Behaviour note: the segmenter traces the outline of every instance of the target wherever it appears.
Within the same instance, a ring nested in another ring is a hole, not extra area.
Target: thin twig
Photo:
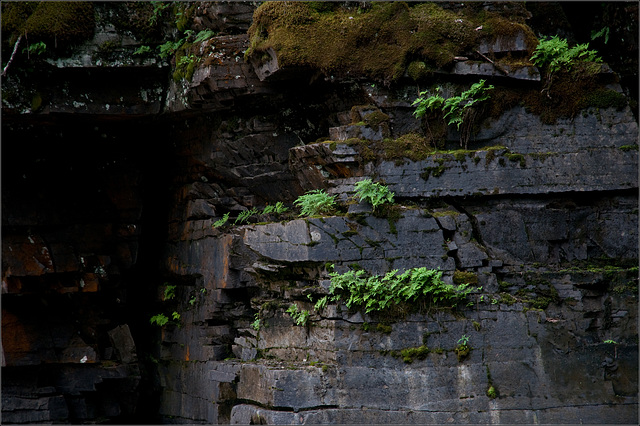
[[[20,43],[22,39],[22,35],[20,35],[17,40],[14,46],[14,48],[11,56],[8,62],[4,68],[2,73],[1,76],[5,76],[8,69],[14,58],[16,54]]]
[[[507,75],[510,73],[504,68],[477,50],[475,50],[476,53],[484,59],[491,63],[497,70]]]

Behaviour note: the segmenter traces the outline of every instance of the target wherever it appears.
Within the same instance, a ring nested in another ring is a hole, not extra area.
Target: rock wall
[[[470,55],[422,74],[409,67],[392,79],[364,74],[339,75],[283,57],[277,46],[244,57],[256,44],[251,27],[255,4],[244,2],[186,2],[181,6],[94,3],[93,34],[34,60],[18,55],[3,77],[2,304],[2,414],[4,423],[91,423],[95,422],[253,424],[386,423],[637,423],[638,419],[638,190],[637,117],[614,72],[629,67],[602,67],[587,92],[606,94],[615,102],[588,101],[567,118],[561,98],[536,104],[544,78],[535,66],[514,66],[513,59],[527,55],[528,18],[540,33],[557,34],[539,22],[549,11],[537,6],[483,3],[472,7],[510,19],[519,32],[477,42],[476,49],[495,63]],[[473,291],[457,309],[424,305],[369,315],[336,301],[316,310],[315,303],[330,292],[330,271],[364,270],[369,275],[419,267],[439,268],[446,283],[473,285]],[[483,77],[496,86],[496,102],[480,117],[464,150],[456,126],[424,128],[412,115],[417,92],[437,84],[454,93]],[[395,194],[395,205],[378,211],[353,199],[354,184],[366,177],[386,183]],[[321,188],[336,196],[339,204],[331,215],[302,218],[293,202],[306,191]],[[136,50],[185,37],[186,28],[193,30],[191,42],[164,58]],[[358,13],[357,22],[372,10],[345,2],[313,13]],[[18,25],[5,18],[3,38],[15,43]],[[293,304],[309,317],[298,325],[287,311]],[[443,6],[442,20],[465,9],[454,3]],[[259,214],[282,201],[288,212]],[[463,337],[468,340],[468,354],[455,350]],[[202,30],[216,31],[197,43],[192,40]],[[258,211],[242,223],[237,216],[254,208]],[[149,321],[159,314],[168,321],[160,326]],[[14,45],[3,43],[3,57],[9,57]],[[401,19],[404,6],[397,6],[392,19]],[[567,16],[558,25],[570,34]],[[200,59],[188,70],[189,54]]]

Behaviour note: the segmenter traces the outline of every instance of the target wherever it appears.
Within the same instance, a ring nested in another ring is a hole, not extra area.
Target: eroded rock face
[[[131,53],[145,43],[134,27],[157,12],[146,7],[96,5],[96,31],[66,57],[45,60],[43,78],[30,80],[9,71],[3,81],[2,404],[5,423],[90,423],[95,421],[231,424],[399,423],[637,423],[637,274],[638,242],[637,121],[628,107],[583,108],[572,119],[560,118],[553,124],[519,105],[482,119],[465,150],[458,150],[460,135],[453,125],[443,131],[440,152],[410,152],[392,159],[380,144],[411,134],[428,135],[412,114],[419,84],[431,84],[430,77],[400,75],[391,86],[357,76],[337,78],[313,70],[279,66],[277,49],[267,50],[268,56],[244,58],[251,41],[247,34],[255,4],[193,1],[184,11],[193,34],[209,29],[218,33],[189,47],[200,59],[190,79],[176,73],[178,59]],[[315,302],[330,294],[330,271],[364,270],[368,276],[422,267],[441,270],[445,284],[469,284],[474,290],[457,309],[438,309],[426,301],[410,310],[367,314],[335,300],[318,309]],[[496,65],[474,56],[433,71],[451,94],[482,77],[508,91],[544,84],[539,69]],[[396,206],[377,210],[353,199],[355,183],[366,177],[385,182],[395,194]],[[336,196],[340,207],[333,215],[300,218],[294,200],[306,191],[321,188]],[[475,46],[493,59],[527,56],[527,30]],[[146,37],[173,36],[176,29],[157,26]],[[294,305],[309,317],[297,323],[287,311]],[[280,200],[288,212],[261,213]],[[457,351],[461,338],[468,339],[469,353]],[[160,327],[148,321],[159,314],[168,321]],[[525,8],[517,4],[511,12],[526,17]],[[256,209],[246,222],[238,215]],[[463,6],[450,4],[446,16]],[[500,14],[499,6],[481,5]],[[612,81],[610,70],[599,77]]]

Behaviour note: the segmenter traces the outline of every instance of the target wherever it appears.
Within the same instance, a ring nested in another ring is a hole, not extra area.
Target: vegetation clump
[[[53,2],[44,1],[40,2],[2,2],[2,13],[3,36],[10,32],[9,42],[14,43],[20,35],[28,34],[30,42],[43,41],[53,48],[59,44],[64,45],[81,42],[91,37],[95,29],[94,8],[93,2]]]
[[[420,304],[439,307],[455,307],[466,299],[468,295],[475,289],[468,284],[456,285],[445,283],[442,279],[442,271],[421,267],[407,270],[400,275],[397,270],[392,270],[381,277],[377,275],[366,277],[365,271],[361,270],[356,271],[350,270],[342,274],[335,272],[330,272],[331,282],[329,291],[333,301],[344,301],[348,308],[363,309],[365,313],[387,311],[405,304],[415,305]]]
[[[471,349],[472,348],[468,345],[469,337],[465,335],[464,335],[458,340],[458,344],[454,350],[460,362],[467,357]]]
[[[367,178],[356,183],[355,188],[356,192],[355,197],[361,201],[369,202],[375,211],[378,206],[387,203],[393,203],[394,199],[394,193],[389,190],[387,186],[376,182],[375,184],[372,180]]]
[[[303,195],[298,197],[293,203],[301,208],[300,216],[311,216],[323,214],[331,212],[335,207],[336,201],[335,196],[331,196],[321,189],[319,189],[310,191]]]
[[[334,5],[330,7],[315,7],[313,2],[274,2],[264,2],[255,12],[253,23],[249,30],[251,44],[245,55],[260,60],[269,56],[267,51],[271,49],[277,51],[279,67],[305,67],[319,69],[329,76],[360,75],[388,83],[395,81],[404,75],[407,64],[415,57],[420,57],[427,66],[443,67],[453,62],[454,57],[475,45],[479,37],[474,21],[460,12],[447,11],[435,3],[425,3],[410,5],[404,2],[382,2],[364,3],[356,7],[348,5]]]
[[[298,326],[306,326],[310,315],[310,312],[307,310],[299,310],[296,304],[292,304],[286,311],[291,317]]]
[[[460,145],[466,149],[470,135],[470,131],[477,111],[477,104],[489,99],[488,91],[494,89],[493,85],[485,86],[486,80],[481,80],[475,83],[467,90],[456,96],[451,96],[445,99],[441,94],[442,88],[438,86],[435,94],[431,94],[427,91],[420,92],[418,98],[411,104],[417,107],[413,113],[416,118],[422,119],[429,111],[434,112],[442,111],[444,119],[448,125],[456,125],[458,131],[464,123],[460,138]]]

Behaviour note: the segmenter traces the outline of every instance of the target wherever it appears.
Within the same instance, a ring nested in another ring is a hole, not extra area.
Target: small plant
[[[459,362],[460,362],[465,358],[467,357],[471,349],[468,344],[469,338],[468,336],[464,335],[458,340],[458,344],[454,350],[458,358]]]
[[[162,300],[170,300],[174,298],[175,296],[176,285],[171,285],[165,282],[164,299]]]
[[[196,303],[197,299],[198,298],[194,295],[190,297],[189,304],[192,306]]]
[[[181,314],[176,311],[172,312],[172,319],[175,321],[180,321],[181,317]]]
[[[149,46],[143,45],[141,46],[133,52],[133,55],[142,55],[151,52],[151,48]]]
[[[335,272],[330,272],[331,282],[329,290],[333,301],[344,300],[348,308],[363,308],[365,313],[385,311],[401,304],[414,304],[421,301],[430,303],[435,306],[448,307],[455,307],[466,298],[469,293],[475,289],[466,284],[458,286],[446,283],[441,279],[442,271],[422,267],[409,269],[399,275],[397,270],[393,270],[382,276],[365,276],[365,271],[361,270],[356,271],[350,270],[342,274]]]
[[[609,339],[607,340],[606,340],[602,343],[609,344],[613,344],[614,346],[614,358],[617,358],[617,344],[619,343],[613,340]]]
[[[494,399],[498,397],[497,392],[494,386],[492,384],[487,390],[486,394],[490,399]]]
[[[281,214],[287,211],[288,209],[282,202],[278,202],[274,205],[266,205],[262,213],[264,215],[272,213]]]
[[[316,302],[314,306],[314,310],[319,311],[321,311],[327,305],[328,301],[328,296],[324,296]]]
[[[166,59],[173,55],[182,45],[186,40],[184,38],[177,41],[168,41],[158,46],[159,55],[162,59]]]
[[[356,192],[355,197],[362,201],[366,201],[370,203],[375,211],[377,206],[387,203],[393,203],[394,199],[394,193],[390,191],[387,186],[379,183],[375,183],[370,179],[365,179],[356,183],[355,188]]]
[[[215,222],[214,222],[212,226],[215,228],[218,228],[224,225],[228,221],[229,217],[229,213],[225,213],[222,218]]]
[[[238,224],[238,223],[242,224],[243,222],[247,222],[250,217],[259,212],[254,208],[251,209],[243,211],[239,214],[234,222],[234,224]]]
[[[261,326],[260,314],[259,312],[254,315],[254,320],[251,325],[254,330],[259,331]]]
[[[165,325],[169,320],[167,316],[163,314],[159,314],[150,318],[150,322],[151,324],[155,324],[161,327]]]
[[[42,41],[35,43],[31,44],[25,49],[22,51],[27,50],[28,54],[32,54],[39,55],[45,53],[47,48],[46,44]]]
[[[149,24],[151,25],[155,25],[158,19],[158,18],[162,13],[170,4],[169,2],[153,1],[150,2],[153,7],[153,12],[150,18],[149,19]]]
[[[544,68],[550,75],[562,69],[570,70],[576,62],[602,62],[602,59],[597,56],[597,51],[593,50],[588,50],[588,43],[583,44],[579,44],[569,49],[567,40],[560,38],[557,35],[550,38],[541,38],[530,60],[534,65]]]
[[[321,189],[310,191],[303,195],[298,197],[293,203],[301,208],[300,216],[313,216],[331,212],[334,208],[335,204],[335,196],[331,196]]]
[[[310,312],[306,310],[299,311],[297,305],[293,304],[286,311],[292,318],[297,325],[302,326],[306,326],[310,315]]]
[[[481,80],[457,96],[452,96],[446,99],[439,94],[443,91],[441,87],[436,87],[436,95],[430,95],[428,91],[419,92],[419,97],[411,104],[417,107],[413,113],[416,118],[421,118],[426,115],[427,111],[442,111],[444,119],[448,125],[456,125],[459,131],[462,124],[466,124],[461,134],[460,144],[466,148],[469,137],[470,127],[472,123],[473,107],[489,98],[487,91],[495,88],[492,84],[485,87],[486,80]]]
[[[610,29],[607,25],[600,30],[598,30],[600,31],[592,30],[591,35],[591,40],[595,40],[595,39],[600,37],[604,37],[604,43],[607,44],[609,40],[610,30]]]
[[[216,34],[214,31],[210,30],[202,30],[195,36],[194,43],[196,43],[204,41],[209,39],[215,36]]]

